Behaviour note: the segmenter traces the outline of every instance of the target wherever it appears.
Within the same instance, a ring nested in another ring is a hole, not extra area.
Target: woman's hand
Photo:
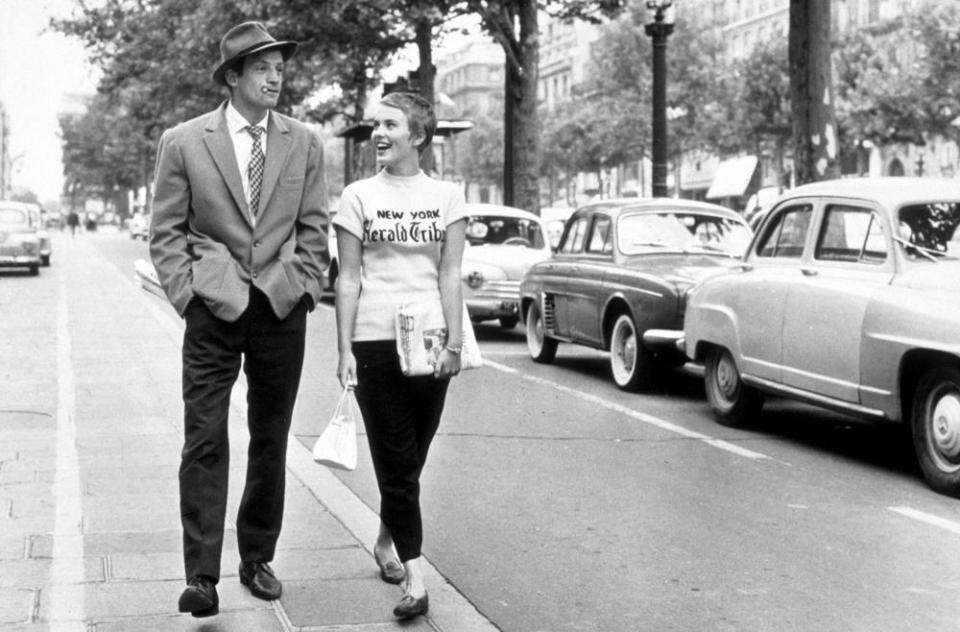
[[[352,352],[345,352],[340,353],[337,370],[337,376],[342,388],[353,388],[357,385],[356,372],[356,362],[355,357]]]
[[[448,378],[456,375],[460,372],[461,366],[461,359],[459,353],[451,352],[448,348],[444,347],[441,351],[435,366],[434,375],[435,378]]]

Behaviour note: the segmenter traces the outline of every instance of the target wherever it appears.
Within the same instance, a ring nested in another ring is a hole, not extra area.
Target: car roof
[[[830,196],[880,200],[888,205],[896,206],[921,201],[938,201],[946,199],[955,199],[960,202],[960,180],[956,179],[886,176],[888,177],[845,178],[805,184],[785,192],[780,201],[803,196]]]
[[[594,209],[610,210],[619,213],[631,211],[657,211],[668,210],[691,211],[704,211],[734,217],[741,218],[740,214],[733,210],[716,204],[680,198],[617,198],[592,202],[578,208],[577,213]]]
[[[493,215],[538,220],[541,219],[534,214],[519,208],[495,204],[483,203],[467,203],[466,208],[468,215]]]

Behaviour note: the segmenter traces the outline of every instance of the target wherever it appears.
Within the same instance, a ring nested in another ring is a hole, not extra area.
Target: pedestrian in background
[[[228,485],[229,448],[227,431],[230,394],[242,362],[248,385],[247,416],[250,438],[245,485],[236,521],[241,581],[257,597],[268,600],[280,598],[282,587],[271,567],[283,517],[287,439],[304,357],[306,313],[320,300],[322,270],[328,261],[326,230],[328,220],[321,143],[317,135],[302,123],[274,112],[282,86],[284,63],[297,50],[296,42],[275,40],[259,22],[247,22],[230,29],[220,42],[220,61],[213,73],[213,80],[229,89],[230,99],[211,112],[166,131],[159,142],[149,250],[165,293],[186,324],[182,353],[185,438],[179,473],[186,587],[179,600],[179,610],[200,617],[216,614]]]
[[[71,209],[67,217],[67,224],[70,230],[71,236],[75,238],[76,230],[79,225],[80,221],[78,213],[75,210]]]
[[[337,230],[340,269],[335,292],[339,357],[338,378],[344,387],[353,385],[364,422],[381,498],[379,534],[373,550],[383,581],[403,584],[403,596],[393,612],[401,620],[427,613],[429,605],[421,562],[422,530],[419,480],[431,442],[439,425],[450,377],[460,371],[462,304],[460,272],[465,239],[466,211],[463,193],[455,184],[435,180],[424,174],[419,165],[419,155],[429,147],[437,123],[431,103],[410,93],[391,93],[381,100],[375,113],[372,137],[381,171],[373,177],[350,184],[344,190],[333,223]],[[432,376],[406,377],[401,371],[395,337],[395,309],[400,302],[441,301],[449,337]]]

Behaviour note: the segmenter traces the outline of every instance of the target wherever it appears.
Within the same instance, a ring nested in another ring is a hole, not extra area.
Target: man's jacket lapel
[[[292,143],[287,125],[279,118],[271,113],[269,117],[267,139],[267,148],[258,215],[264,211],[268,203],[279,178],[283,166],[286,162]]]
[[[252,225],[248,210],[248,204],[245,198],[241,179],[232,142],[230,138],[225,115],[225,106],[222,106],[209,117],[205,129],[204,142],[232,196],[238,210],[248,224]]]

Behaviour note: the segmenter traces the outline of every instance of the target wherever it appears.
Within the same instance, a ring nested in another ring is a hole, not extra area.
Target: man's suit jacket
[[[226,102],[216,110],[167,130],[161,137],[157,157],[149,250],[161,284],[176,311],[182,316],[192,298],[200,297],[215,316],[226,321],[236,321],[247,307],[251,283],[265,293],[277,317],[285,318],[305,296],[310,296],[310,308],[320,300],[322,271],[330,261],[327,246],[328,212],[321,140],[305,124],[271,111],[267,129],[267,147],[257,221],[252,222],[225,116]]]

